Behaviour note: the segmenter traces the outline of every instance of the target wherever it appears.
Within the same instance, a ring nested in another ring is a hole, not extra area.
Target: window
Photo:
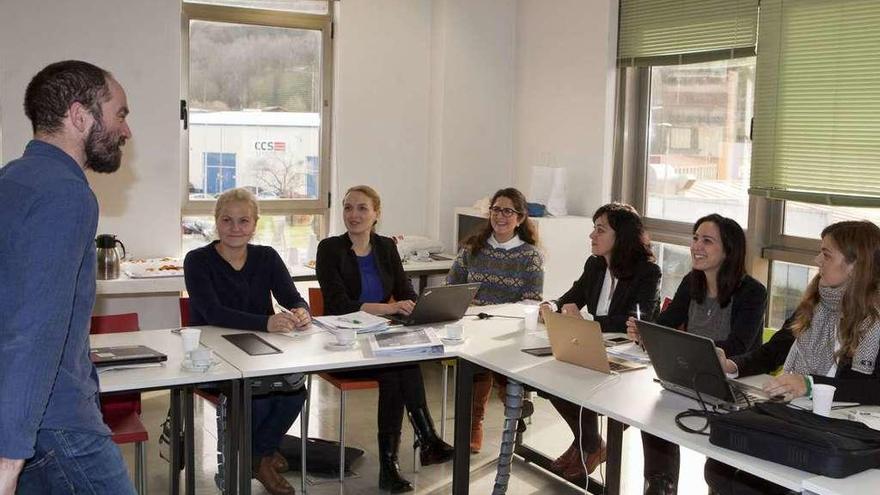
[[[771,287],[768,291],[769,303],[769,315],[768,326],[779,329],[783,323],[796,309],[809,283],[818,272],[817,267],[780,261],[772,261]]]
[[[785,201],[784,229],[783,233],[788,236],[811,238],[818,238],[822,230],[827,226],[833,223],[846,220],[868,220],[880,225],[880,208],[837,207],[819,204],[804,203],[792,201]]]
[[[748,191],[751,150],[748,134],[754,91],[755,57],[650,68],[650,104],[648,117],[647,156],[645,176],[646,202],[644,212],[648,217],[690,223],[709,213],[718,213],[735,219],[745,226],[748,212]]]
[[[657,242],[652,242],[652,249],[656,262],[660,266],[662,274],[660,293],[660,298],[661,308],[664,298],[672,299],[676,291],[682,280],[691,270],[691,260],[689,247]]]
[[[216,197],[230,188],[243,187],[252,191],[260,202],[261,218],[254,242],[271,245],[289,260],[306,261],[314,258],[313,240],[326,233],[329,193],[329,135],[332,72],[331,3],[324,0],[258,0],[246,2],[227,0],[202,0],[184,3],[186,63],[184,90],[188,121],[183,140],[187,143],[182,220],[183,253],[213,239],[213,210]],[[286,256],[294,252],[304,255]]]

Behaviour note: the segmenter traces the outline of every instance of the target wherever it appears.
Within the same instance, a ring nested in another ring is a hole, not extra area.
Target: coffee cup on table
[[[356,329],[341,328],[335,330],[335,335],[338,345],[345,346],[351,345],[355,341],[356,337]]]
[[[445,325],[445,338],[451,340],[461,340],[463,337],[463,325],[459,322],[457,323],[452,323]]]
[[[814,384],[812,387],[813,413],[819,415],[827,417],[830,416],[830,413],[836,388],[835,386],[824,384]]]
[[[191,352],[191,360],[193,365],[199,367],[206,367],[211,365],[213,361],[213,353],[211,349],[206,348],[202,347],[199,347]]]
[[[537,330],[539,306],[530,304],[523,306],[524,322],[524,327],[526,331],[533,332]]]
[[[187,327],[180,330],[180,334],[182,339],[184,352],[188,354],[199,348],[201,329]]]

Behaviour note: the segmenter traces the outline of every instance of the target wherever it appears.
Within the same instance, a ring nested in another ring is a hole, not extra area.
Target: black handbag
[[[779,403],[759,403],[751,408],[726,414],[709,416],[711,430],[709,439],[712,444],[809,472],[834,478],[842,478],[872,468],[880,467],[880,432],[858,422],[821,416]]]

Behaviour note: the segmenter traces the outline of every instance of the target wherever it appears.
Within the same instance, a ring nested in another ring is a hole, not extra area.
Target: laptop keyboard
[[[615,371],[619,372],[620,371],[629,369],[629,367],[613,361],[609,361],[609,366],[611,371]]]

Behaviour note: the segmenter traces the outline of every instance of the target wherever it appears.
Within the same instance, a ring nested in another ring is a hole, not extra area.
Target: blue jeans
[[[306,398],[305,389],[291,393],[276,393],[252,397],[252,454],[254,461],[258,461],[260,457],[268,456],[277,451],[284,436],[291,427],[302,409]]]
[[[64,430],[42,430],[38,431],[34,457],[27,461],[19,478],[17,490],[17,495],[72,494],[107,494],[134,495],[135,491],[128,474],[126,466],[118,448],[109,437],[92,433]]]

